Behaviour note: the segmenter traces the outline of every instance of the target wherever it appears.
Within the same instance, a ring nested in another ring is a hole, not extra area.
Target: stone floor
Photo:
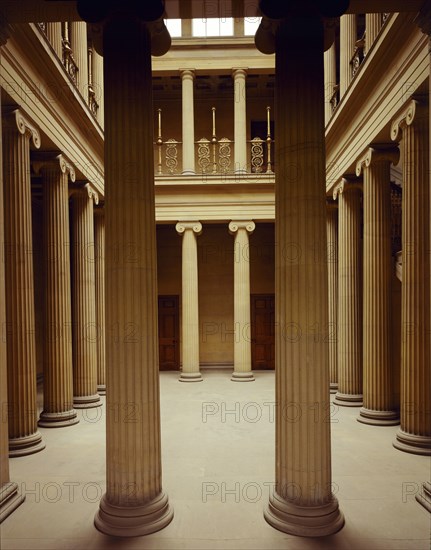
[[[422,482],[430,478],[431,459],[394,450],[392,443],[397,427],[372,427],[356,422],[358,408],[334,408],[332,418],[333,477],[334,489],[346,521],[345,527],[335,536],[317,539],[293,537],[277,531],[266,523],[262,513],[274,480],[274,372],[257,372],[254,383],[232,383],[228,371],[204,371],[204,382],[192,384],[179,383],[175,372],[161,372],[163,483],[175,513],[172,523],[161,532],[144,537],[125,539],[110,538],[98,532],[92,523],[101,496],[105,489],[105,444],[104,407],[80,412],[81,422],[74,427],[58,429],[41,429],[47,448],[38,454],[11,460],[11,479],[19,483],[26,500],[1,526],[1,549],[258,549],[368,549],[430,549],[431,516],[413,498]]]

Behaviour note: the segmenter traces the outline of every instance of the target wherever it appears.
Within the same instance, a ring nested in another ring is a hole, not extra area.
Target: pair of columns
[[[429,218],[429,156],[429,122],[427,108],[413,100],[393,122],[391,136],[394,141],[403,139],[403,260],[401,342],[391,342],[391,283],[393,266],[391,259],[391,240],[390,164],[397,164],[399,157],[398,149],[386,149],[370,148],[357,163],[356,176],[363,176],[363,185],[344,179],[333,195],[339,194],[339,224],[338,391],[334,400],[338,405],[362,406],[358,421],[374,425],[394,425],[402,422],[394,446],[401,450],[418,454],[431,454],[430,412],[431,404],[430,342],[428,336],[430,313]],[[393,378],[392,349],[394,345],[401,345],[401,420],[393,394]],[[361,188],[363,188],[364,235],[363,250],[363,282],[362,277],[362,253],[360,245]]]
[[[183,174],[195,174],[195,148],[194,125],[194,82],[195,74],[194,70],[185,69],[180,71],[182,83],[182,142]],[[246,80],[247,70],[243,68],[234,68],[232,74],[234,81],[234,156],[235,172],[243,173],[247,172],[246,114]]]
[[[183,236],[182,243],[182,370],[179,381],[202,381],[199,365],[199,319],[198,296],[198,258],[196,237],[202,233],[202,224],[198,222],[179,222],[176,226],[177,232]],[[234,370],[231,380],[236,381],[254,381],[251,365],[251,341],[246,335],[250,328],[250,273],[249,236],[255,229],[254,221],[232,221],[229,225],[229,231],[235,236],[234,247],[234,322],[235,330],[234,353]]]

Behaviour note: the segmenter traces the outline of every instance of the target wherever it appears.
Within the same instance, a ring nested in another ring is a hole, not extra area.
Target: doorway
[[[159,370],[165,371],[168,370],[179,370],[179,296],[158,296],[158,321],[159,343]]]
[[[273,370],[275,367],[275,297],[273,293],[266,295],[251,295],[251,324],[252,346],[252,370],[261,369]]]

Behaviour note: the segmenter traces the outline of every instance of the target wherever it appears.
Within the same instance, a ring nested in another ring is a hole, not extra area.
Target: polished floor
[[[391,445],[398,427],[372,427],[356,422],[358,408],[333,408],[332,417],[333,479],[335,492],[346,520],[345,526],[337,535],[316,539],[293,537],[273,529],[265,521],[262,513],[274,480],[274,372],[257,372],[255,383],[231,383],[228,370],[205,371],[203,383],[179,383],[175,372],[161,372],[163,483],[175,513],[172,523],[161,532],[144,537],[125,539],[108,538],[94,528],[93,519],[105,486],[105,446],[104,407],[80,412],[81,422],[72,428],[42,429],[47,449],[37,454],[11,460],[11,479],[19,483],[26,500],[0,527],[2,549],[173,549],[328,549],[371,550],[375,549],[420,550],[430,548],[431,515],[417,503],[414,497],[422,482],[430,478],[431,459],[396,451]]]

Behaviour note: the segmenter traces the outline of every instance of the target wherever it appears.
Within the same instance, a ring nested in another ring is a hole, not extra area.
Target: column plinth
[[[234,369],[231,379],[233,381],[254,381],[255,379],[252,371],[251,358],[251,325],[250,302],[250,258],[249,235],[255,230],[255,223],[252,221],[232,221],[229,225],[229,232],[235,236],[234,247],[234,330],[235,337],[234,344]]]
[[[404,110],[393,122],[390,135],[395,142],[402,134],[403,148],[402,243],[402,255],[403,271],[402,275],[401,348],[401,411],[400,428],[393,444],[396,449],[415,454],[431,455],[431,378],[430,325],[430,260],[429,255],[430,245],[429,222],[430,215],[429,164],[429,117],[428,108],[412,100]]]
[[[105,321],[105,222],[104,209],[100,207],[94,210],[95,257],[95,287],[97,338],[97,390],[100,395],[106,395],[105,370],[106,361],[105,346],[105,334],[106,330]]]
[[[75,180],[74,168],[60,155],[58,157],[42,160],[37,158],[33,163],[34,169],[42,174],[43,182],[45,297],[44,320],[44,406],[38,424],[44,427],[65,427],[78,423],[77,414],[73,407],[72,327],[69,233],[69,208],[68,179]]]
[[[140,17],[125,13],[115,15],[105,23],[103,30],[105,100],[105,170],[106,364],[107,488],[95,518],[95,527],[107,535],[128,537],[148,534],[160,530],[170,523],[173,517],[173,511],[162,488],[162,482],[158,354],[156,225],[155,221],[152,82],[151,73],[151,42],[149,28]]]
[[[328,324],[328,289],[327,284],[324,123],[323,26],[319,17],[292,15],[288,18],[279,20],[275,32],[276,115],[275,124],[277,130],[275,207],[276,213],[275,349],[276,391],[276,452],[275,489],[264,512],[264,518],[273,527],[290,534],[313,537],[329,535],[340,530],[345,522],[331,491],[331,470],[330,425],[325,411],[329,411]],[[321,413],[315,416],[309,412],[317,404]],[[291,404],[294,404],[296,421],[292,421]]]
[[[363,397],[362,338],[362,276],[360,234],[361,190],[359,186],[350,184],[347,180],[343,180],[337,187],[334,193],[334,198],[339,194],[338,204],[339,208],[338,303],[338,389],[334,402],[339,405],[357,407],[363,405]]]
[[[183,174],[195,174],[195,148],[194,125],[194,82],[195,74],[193,70],[180,70],[182,85],[182,144]]]
[[[91,408],[103,405],[97,390],[97,336],[96,313],[95,284],[95,259],[93,205],[93,201],[98,202],[98,196],[88,183],[83,188],[77,189],[72,196],[73,230],[73,324],[73,358],[74,362],[73,373],[73,402],[75,408]]]
[[[34,296],[33,275],[30,161],[30,138],[36,147],[40,148],[40,139],[38,131],[22,114],[18,109],[6,114],[3,120],[3,161],[4,183],[5,252],[7,344],[8,396],[9,428],[9,453],[11,457],[22,456],[40,451],[45,447],[41,435],[37,430],[37,405]]]
[[[327,251],[328,273],[328,298],[329,306],[328,310],[329,316],[329,362],[330,384],[330,393],[336,393],[338,386],[338,354],[337,350],[338,338],[337,324],[338,316],[338,207],[336,202],[332,201],[327,201],[327,208],[326,227],[327,233]]]
[[[202,226],[200,222],[179,222],[176,226],[176,231],[183,236],[182,245],[182,371],[179,380],[182,382],[195,382],[202,381],[202,376],[199,369],[199,319],[198,296],[198,264],[196,236],[201,234],[202,230]]]
[[[247,173],[247,143],[246,138],[247,134],[246,117],[246,80],[247,72],[244,68],[233,69],[232,74],[234,81],[234,170],[238,173]]]

